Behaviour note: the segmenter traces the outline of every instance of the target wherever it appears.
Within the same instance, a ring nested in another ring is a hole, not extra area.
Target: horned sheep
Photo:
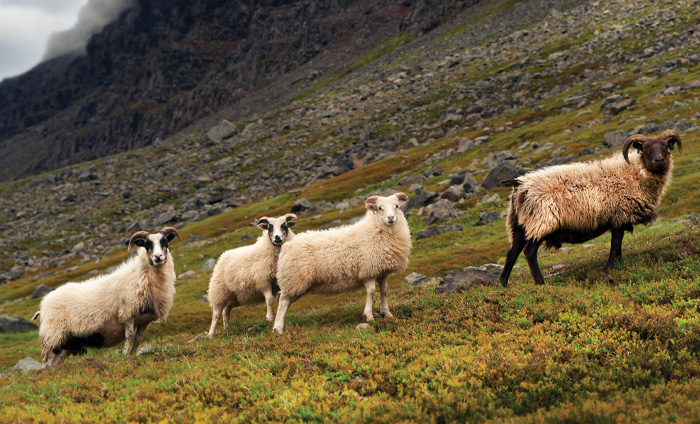
[[[43,367],[57,365],[66,357],[72,354],[83,354],[86,346],[100,348],[115,346],[125,340],[124,354],[134,354],[143,338],[145,330],[151,322],[165,320],[172,305],[175,291],[174,283],[176,278],[173,260],[168,249],[168,243],[176,237],[182,239],[173,227],[166,227],[154,234],[143,231],[135,232],[130,239],[128,249],[134,246],[143,247],[132,257],[123,263],[112,273],[101,275],[79,283],[67,283],[48,294],[41,302],[40,309],[33,318],[41,317],[39,335],[44,354]]]
[[[301,233],[282,247],[277,268],[277,278],[280,289],[278,308],[273,330],[279,333],[283,332],[285,315],[290,304],[306,294],[334,294],[361,287],[366,289],[366,304],[363,312],[368,321],[373,321],[372,306],[378,280],[381,297],[381,313],[387,318],[393,318],[388,306],[388,275],[406,269],[412,244],[408,225],[401,208],[408,198],[404,193],[396,193],[387,197],[372,196],[366,199],[365,206],[367,211],[363,219],[352,225],[337,228]]]
[[[610,230],[612,235],[610,253],[605,269],[612,269],[616,258],[621,258],[621,245],[625,230],[631,233],[634,225],[650,223],[657,218],[657,209],[671,177],[673,162],[669,151],[677,145],[680,153],[682,149],[680,138],[676,132],[669,130],[656,137],[634,134],[627,139],[620,154],[586,163],[569,164],[549,167],[502,183],[513,186],[508,214],[507,227],[512,244],[499,279],[503,286],[507,285],[511,271],[518,256],[523,251],[536,284],[545,284],[537,262],[537,251],[543,241],[549,247],[558,248],[564,243],[581,243],[597,237]],[[628,154],[630,147],[637,148],[637,153]]]
[[[230,320],[230,312],[233,307],[265,301],[267,308],[266,320],[272,321],[274,317],[273,312],[273,305],[274,297],[279,291],[276,280],[276,275],[278,258],[282,245],[292,239],[294,235],[290,228],[296,224],[297,217],[293,214],[287,214],[278,218],[261,217],[257,222],[257,226],[265,232],[254,244],[229,250],[222,254],[216,264],[209,285],[208,296],[212,312],[212,320],[208,337],[213,338],[215,334],[219,319],[223,316],[224,328]]]

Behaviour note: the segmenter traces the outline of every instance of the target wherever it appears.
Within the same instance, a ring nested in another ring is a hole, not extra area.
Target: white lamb
[[[68,355],[85,353],[85,346],[98,348],[115,346],[125,340],[124,354],[135,353],[150,322],[165,320],[172,305],[175,291],[174,284],[175,280],[174,261],[169,253],[168,244],[175,237],[182,238],[173,227],[166,227],[153,235],[143,230],[132,235],[129,244],[129,249],[134,245],[143,248],[134,256],[123,263],[112,273],[95,277],[80,283],[67,283],[48,294],[41,302],[40,311],[33,317],[42,316],[39,333],[44,355],[43,366],[57,365]]]
[[[387,276],[406,268],[412,244],[408,225],[401,208],[408,198],[403,192],[386,197],[370,196],[364,205],[368,210],[364,218],[353,225],[318,231],[310,231],[299,235],[283,246],[278,263],[277,278],[280,289],[279,303],[273,330],[281,334],[284,327],[284,319],[289,305],[307,293],[331,294],[343,292],[360,287],[365,287],[367,296],[364,314],[368,321],[373,321],[372,308],[375,291],[375,282],[379,282],[381,297],[381,313],[388,318],[394,318],[389,310],[387,299],[388,289]]]
[[[243,305],[264,302],[267,306],[266,320],[272,321],[274,316],[272,307],[275,296],[279,290],[276,279],[277,262],[281,247],[285,242],[289,242],[295,235],[289,228],[296,224],[297,215],[287,214],[278,218],[261,217],[257,222],[257,226],[264,231],[255,244],[226,251],[220,257],[215,267],[210,281],[208,293],[209,300],[212,311],[212,321],[208,337],[213,338],[219,321],[223,312],[223,323],[225,328],[230,320],[231,308]]]

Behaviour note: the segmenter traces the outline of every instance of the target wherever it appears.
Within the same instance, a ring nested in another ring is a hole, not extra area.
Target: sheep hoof
[[[374,321],[374,316],[371,314],[367,315],[365,315],[368,322]]]
[[[266,321],[272,322],[273,320],[274,322],[274,317],[272,316],[266,316]]]
[[[273,328],[273,332],[275,332],[279,334],[283,334],[283,330],[282,328],[274,327]]]
[[[389,319],[394,319],[393,313],[392,315],[391,313],[387,311],[388,312],[383,313],[384,318]]]

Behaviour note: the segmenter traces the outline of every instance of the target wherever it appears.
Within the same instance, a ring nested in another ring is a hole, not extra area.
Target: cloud
[[[21,74],[42,61],[66,53],[83,53],[89,37],[99,31],[129,5],[132,0],[0,0],[0,79]]]
[[[0,0],[0,58],[0,78],[19,74],[39,63],[45,50],[46,41],[52,32],[71,27],[76,21],[79,4],[72,11],[68,9],[61,12],[49,10],[52,6],[42,9],[30,3],[39,3],[38,0],[27,0],[27,5],[17,5],[9,3],[19,3],[13,0]]]
[[[87,43],[92,35],[98,32],[106,25],[116,18],[131,2],[131,0],[89,0],[87,4],[80,9],[77,23],[71,29],[61,32],[53,34],[48,41],[46,51],[43,60],[47,60],[59,56],[66,54],[84,54]]]

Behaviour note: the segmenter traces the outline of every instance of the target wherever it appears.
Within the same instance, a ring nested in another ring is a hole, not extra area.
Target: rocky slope
[[[693,113],[700,80],[692,76],[700,59],[697,49],[700,21],[686,11],[694,2],[684,1],[642,8],[628,0],[601,3],[527,0],[519,2],[496,2],[471,6],[453,21],[421,36],[389,39],[376,54],[365,57],[367,64],[347,74],[319,75],[315,91],[305,91],[295,101],[239,118],[240,108],[227,109],[149,147],[3,185],[0,200],[2,265],[0,280],[9,280],[98,258],[114,249],[114,234],[125,240],[132,231],[155,228],[165,224],[181,226],[244,204],[289,192],[301,194],[306,186],[383,159],[395,159],[398,170],[374,182],[382,187],[394,187],[413,192],[412,207],[427,215],[428,224],[443,222],[459,213],[453,208],[460,199],[484,194],[482,201],[501,201],[493,181],[537,167],[584,158],[623,141],[625,132],[655,132],[662,128],[675,128],[685,137],[695,131],[698,115]],[[682,81],[655,89],[646,105],[637,105],[629,89],[651,87],[658,78],[677,74]],[[355,199],[343,198],[311,205],[300,201],[299,211],[312,206],[319,210],[347,208]],[[542,132],[526,130],[544,121],[562,132],[543,139]],[[636,108],[654,108],[656,104],[670,105],[654,112],[664,119],[635,113]],[[452,159],[461,165],[448,172],[436,165]],[[435,186],[437,181],[448,183],[432,194],[423,185]],[[490,149],[495,140],[509,147],[506,152]],[[500,217],[496,213],[482,217],[486,223]],[[607,131],[613,120],[619,133]],[[266,87],[258,95],[273,97]],[[597,134],[593,139],[578,134]]]
[[[48,60],[24,75],[3,81],[0,90],[0,180],[7,180],[151,144],[225,107],[247,99],[237,116],[242,117],[251,108],[260,111],[287,97],[309,81],[352,65],[354,57],[365,53],[380,42],[404,29],[419,32],[435,27],[443,17],[476,1],[464,2],[424,0],[399,3],[385,0],[263,1],[164,1],[134,0],[119,18],[90,39],[84,56],[67,55]],[[278,83],[264,96],[248,97],[274,82]]]

